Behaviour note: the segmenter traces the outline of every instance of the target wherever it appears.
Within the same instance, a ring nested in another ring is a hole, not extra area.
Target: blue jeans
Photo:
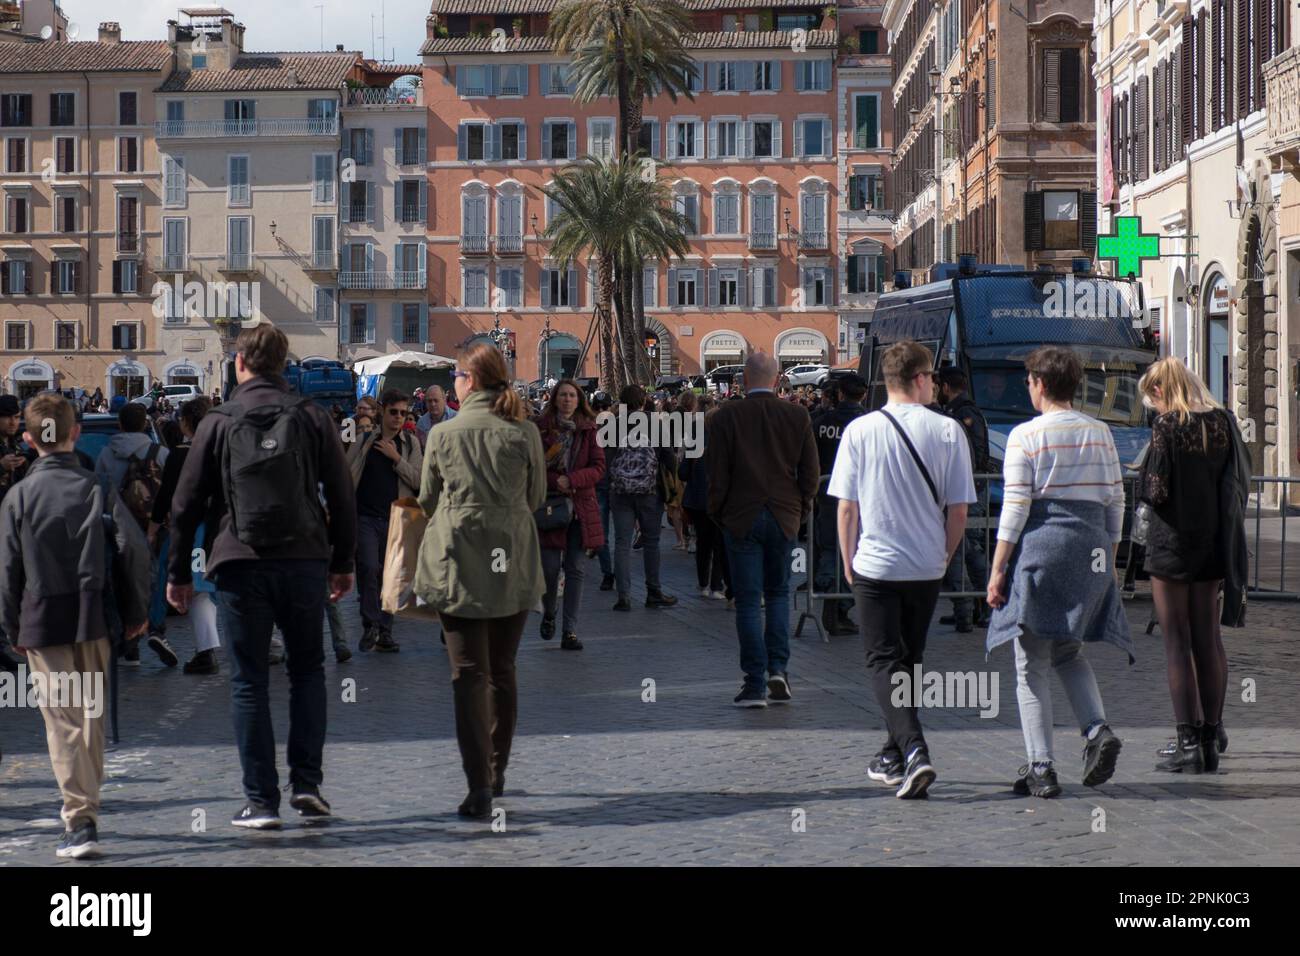
[[[167,606],[165,598],[170,537],[167,529],[159,529],[159,553],[151,567],[152,575],[149,612],[148,617],[150,630],[165,634],[166,626]]]
[[[278,810],[280,796],[275,743],[268,694],[269,673],[268,656],[273,626],[278,626],[284,636],[288,666],[290,718],[287,754],[292,786],[319,786],[322,780],[323,749],[326,730],[326,698],[323,641],[324,606],[327,596],[327,562],[312,560],[257,560],[226,563],[215,573],[220,626],[228,646],[233,666],[231,680],[234,730],[243,773],[243,786],[248,800],[262,808]]]
[[[609,544],[610,538],[610,508],[608,485],[602,483],[596,486],[596,492],[605,544],[598,550],[597,554],[600,564],[602,575],[610,575],[614,573]]]
[[[769,509],[765,508],[745,535],[738,537],[723,528],[732,589],[735,595],[741,663],[747,687],[765,692],[767,676],[786,673],[789,654],[790,575],[794,539],[788,538]],[[760,597],[766,600],[766,620],[764,625]]]
[[[614,570],[619,598],[630,598],[632,546],[635,527],[639,525],[643,538],[642,552],[646,587],[648,592],[661,591],[660,572],[661,555],[659,546],[664,508],[663,500],[654,492],[634,495],[612,493],[610,502],[615,534]]]

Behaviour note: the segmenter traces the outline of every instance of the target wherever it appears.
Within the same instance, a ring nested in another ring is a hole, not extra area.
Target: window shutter
[[[455,83],[457,96],[462,98],[465,94],[467,68],[463,66],[458,66],[454,68],[455,70]]]
[[[419,342],[424,343],[429,342],[429,306],[427,302],[421,302],[419,306]]]
[[[50,294],[57,294],[57,288],[58,262],[53,260],[50,264],[50,277],[49,288]]]
[[[678,307],[677,273],[677,269],[670,267],[667,272],[667,303],[669,307]]]
[[[463,123],[458,126],[457,135],[457,148],[458,150],[457,157],[459,161],[467,161],[467,126]]]
[[[517,65],[516,76],[520,95],[525,96],[529,95],[529,88],[530,70],[527,64]]]
[[[539,84],[540,88],[539,92],[543,95],[551,93],[551,64],[539,64]]]
[[[375,151],[375,129],[367,129],[364,131],[365,149],[365,154],[364,165],[372,165],[375,161],[374,157]]]
[[[394,130],[395,148],[394,164],[401,166],[406,164],[405,159],[403,146],[404,134],[404,129],[399,127]]]
[[[710,62],[706,64],[706,88],[710,91],[717,91],[719,88],[719,68],[720,64],[716,62]]]
[[[1060,50],[1047,48],[1044,52],[1044,110],[1043,119],[1048,122],[1060,122]]]
[[[571,160],[576,158],[576,123],[570,120],[567,125],[568,131],[567,158]]]
[[[1206,77],[1207,72],[1212,74],[1213,66],[1211,57],[1207,55],[1210,48],[1210,24],[1207,11],[1203,10],[1198,14],[1197,25],[1197,38],[1196,57],[1197,61],[1196,80],[1196,104],[1198,137],[1203,137],[1209,134],[1212,128],[1209,84]]]
[[[833,154],[831,124],[829,119],[823,119],[822,124],[822,133],[821,156],[830,158]]]
[[[775,267],[763,267],[762,271],[763,275],[763,290],[764,300],[767,306],[772,307],[776,307],[781,304],[778,297],[777,276],[777,271]]]
[[[580,298],[578,271],[576,268],[569,268],[567,278],[568,304],[570,308],[577,308],[581,306]]]
[[[424,167],[427,163],[427,131],[424,127],[418,128],[417,147],[417,157],[420,165]]]
[[[713,307],[718,306],[719,296],[718,286],[719,288],[718,270],[710,267],[707,271],[707,297],[706,301],[708,306]]]
[[[643,268],[643,307],[653,307],[657,305],[657,269],[651,268]]]
[[[758,65],[752,61],[742,61],[735,64],[736,77],[738,90],[743,91],[752,91],[755,87],[755,72]]]
[[[717,146],[717,136],[718,132],[716,119],[708,121],[708,132],[707,155],[710,159],[718,157]]]
[[[1153,83],[1154,93],[1152,103],[1153,152],[1153,169],[1157,174],[1164,169],[1163,135],[1164,131],[1164,65],[1163,62],[1156,64],[1153,70]]]
[[[862,291],[859,287],[860,277],[861,257],[857,255],[851,255],[847,257],[847,291],[852,294]]]
[[[372,180],[366,182],[367,223],[377,223],[379,219],[379,214],[377,198],[377,183]],[[400,215],[398,219],[400,222]]]
[[[393,209],[394,217],[393,222],[398,223],[402,222],[404,193],[404,184],[402,180],[398,180],[394,185],[393,194]]]
[[[1080,205],[1079,209],[1080,223],[1080,248],[1091,258],[1095,252],[1097,235],[1097,195],[1095,191],[1081,191],[1080,196]]]
[[[1027,191],[1024,196],[1025,250],[1042,250],[1044,246],[1044,219],[1043,194],[1039,191]]]
[[[830,90],[830,70],[831,64],[829,59],[824,59],[817,62],[817,76],[818,78],[817,89],[822,90]]]
[[[112,272],[112,292],[115,294],[121,294],[122,290],[121,261],[114,261]]]
[[[427,222],[428,204],[428,181],[422,178],[419,182],[419,220],[422,224]]]
[[[742,307],[749,306],[747,292],[748,283],[746,282],[743,269],[737,269],[736,274],[736,288],[737,304]]]
[[[403,307],[400,302],[393,302],[391,308],[391,333],[392,341],[396,343],[402,343],[406,341],[404,336]]]
[[[652,158],[660,158],[662,154],[661,151],[661,124],[656,120],[651,125],[651,154]]]
[[[541,283],[541,307],[547,309],[551,307],[551,282],[552,270],[545,268],[540,269]]]
[[[794,122],[794,127],[795,135],[793,156],[798,157],[804,155],[803,140],[803,121],[796,119]]]
[[[500,66],[494,65],[484,67],[484,94],[490,96],[495,96],[499,94],[500,88]]]
[[[774,91],[779,91],[781,87],[782,71],[783,67],[781,59],[770,61],[770,88]]]
[[[1249,46],[1250,42],[1250,15],[1249,0],[1237,0],[1236,9],[1236,26],[1237,42],[1236,57],[1237,117],[1244,118],[1249,112],[1250,60]]]
[[[527,123],[518,123],[518,158],[525,161],[528,157],[527,144]]]
[[[782,133],[783,121],[778,119],[772,121],[772,150],[773,158],[781,158],[783,154],[782,149]]]
[[[803,91],[806,89],[807,66],[807,61],[797,61],[794,63],[795,81],[795,91]]]
[[[1147,179],[1149,175],[1149,150],[1148,117],[1149,106],[1148,91],[1148,77],[1144,74],[1139,79],[1137,85],[1137,134],[1135,138],[1138,159],[1136,173],[1136,179],[1140,181]]]

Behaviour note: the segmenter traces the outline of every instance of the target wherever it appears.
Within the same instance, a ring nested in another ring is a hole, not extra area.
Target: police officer
[[[835,388],[839,398],[832,408],[816,415],[812,421],[822,476],[831,475],[844,430],[852,421],[866,413],[863,401],[867,391],[866,381],[856,373],[838,378],[823,391]],[[818,491],[815,514],[814,586],[817,592],[843,591],[843,580],[836,567],[838,546],[836,521],[837,501],[825,493],[824,484]],[[846,591],[843,599],[824,599],[822,607],[822,623],[828,634],[835,635],[857,634],[857,629],[848,615],[852,594]]]
[[[957,420],[962,426],[969,443],[973,471],[977,475],[991,471],[987,422],[970,395],[968,377],[956,366],[948,366],[937,371],[936,399],[941,403],[943,413]],[[984,545],[985,529],[970,527],[971,519],[986,515],[986,499],[980,486],[988,482],[977,479],[977,490],[981,491],[980,498],[968,508],[968,526],[963,543],[951,561],[943,582],[944,591],[962,591],[963,568],[970,579],[972,590],[983,592],[987,586],[987,556]],[[987,625],[988,609],[983,599],[953,598],[953,615],[940,617],[940,624],[954,625],[959,633],[970,633],[976,623],[982,627]]]

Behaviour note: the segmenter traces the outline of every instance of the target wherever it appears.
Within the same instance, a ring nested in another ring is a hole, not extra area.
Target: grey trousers
[[[1083,644],[1079,641],[1054,641],[1042,639],[1025,632],[1014,642],[1017,673],[1017,693],[1020,716],[1028,757],[1031,763],[1049,763],[1053,761],[1053,712],[1051,692],[1051,671],[1055,671],[1061,680],[1083,734],[1095,723],[1105,721],[1104,707],[1094,673],[1083,652]]]

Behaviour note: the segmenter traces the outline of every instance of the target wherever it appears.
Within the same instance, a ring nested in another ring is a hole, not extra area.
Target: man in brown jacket
[[[746,399],[723,404],[712,420],[705,456],[709,475],[709,515],[722,526],[737,609],[737,628],[745,683],[734,702],[739,707],[765,707],[769,697],[775,703],[789,702],[791,696],[786,668],[789,656],[790,579],[792,552],[801,522],[809,514],[820,476],[817,450],[810,417],[802,406],[778,399],[774,390],[780,375],[779,365],[769,354],[757,352],[745,364]],[[760,600],[766,601],[766,623],[762,619]]]

